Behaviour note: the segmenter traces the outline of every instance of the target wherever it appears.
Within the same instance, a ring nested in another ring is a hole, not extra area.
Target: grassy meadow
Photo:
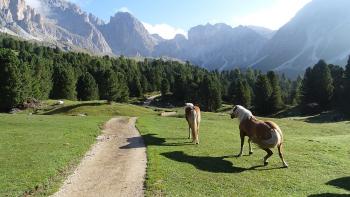
[[[200,134],[200,145],[192,145],[187,137],[187,124],[183,116],[183,111],[179,108],[173,110],[179,111],[177,116],[171,117],[161,117],[157,111],[162,109],[155,110],[128,104],[108,104],[102,101],[88,102],[77,102],[65,101],[65,105],[61,106],[54,105],[54,101],[47,101],[44,107],[35,111],[26,111],[14,115],[0,114],[0,196],[20,196],[28,194],[36,196],[46,196],[56,191],[65,178],[77,164],[82,157],[95,141],[96,137],[100,134],[103,123],[113,116],[138,116],[137,126],[141,133],[147,146],[148,164],[146,182],[146,196],[346,196],[350,195],[350,121],[324,123],[316,117],[306,118],[290,118],[272,119],[281,126],[285,136],[285,158],[291,168],[285,169],[279,168],[283,165],[276,153],[271,157],[269,166],[261,166],[265,152],[255,147],[253,155],[247,156],[249,148],[245,147],[244,156],[237,158],[233,156],[239,152],[239,142],[238,121],[230,119],[226,113],[203,113]]]
[[[148,116],[139,119],[137,125],[144,138],[147,145],[148,164],[146,184],[146,196],[277,196],[345,196],[350,195],[350,122],[326,123],[308,123],[311,119],[303,120],[281,119],[272,119],[283,128],[285,139],[285,157],[290,167],[286,169],[280,168],[282,164],[276,150],[270,160],[270,164],[264,168],[262,159],[266,152],[256,148],[253,155],[248,156],[248,147],[245,147],[244,157],[238,158],[232,156],[239,152],[239,140],[238,121],[230,119],[226,114],[204,113],[200,131],[200,145],[192,145],[187,138],[187,124],[183,117],[172,117]]]
[[[101,101],[91,102],[79,102],[65,101],[65,104],[61,106],[54,105],[55,101],[46,101],[42,109],[37,110],[37,114],[32,115],[33,111],[24,111],[18,114],[0,114],[0,196],[24,196],[30,194],[36,196],[46,196],[56,191],[65,178],[78,163],[91,146],[96,141],[96,137],[100,134],[103,123],[114,116],[132,116],[152,114],[152,110],[141,107],[125,104],[119,104],[115,103],[111,105]],[[85,114],[88,116],[77,116],[80,114]]]
[[[9,115],[1,114],[0,117],[0,178],[0,196],[20,196],[26,194],[36,193],[41,195],[45,195],[52,192],[58,188],[60,183],[64,178],[70,167],[78,163],[80,159],[90,147],[100,132],[100,126],[109,118],[105,117],[80,117],[58,116],[42,116],[18,114],[19,115]]]

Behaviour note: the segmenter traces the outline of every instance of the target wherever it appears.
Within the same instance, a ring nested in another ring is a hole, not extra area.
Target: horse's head
[[[230,113],[231,117],[232,120],[234,118],[237,117],[237,111],[236,113],[237,107],[238,106],[235,106]]]

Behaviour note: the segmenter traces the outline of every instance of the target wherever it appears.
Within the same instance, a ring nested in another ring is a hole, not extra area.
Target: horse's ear
[[[234,106],[233,110],[234,112],[237,108],[237,106]]]

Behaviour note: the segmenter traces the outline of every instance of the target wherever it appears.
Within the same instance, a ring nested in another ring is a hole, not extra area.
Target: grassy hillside
[[[271,157],[269,166],[265,167],[261,166],[263,157],[266,153],[262,150],[255,148],[253,156],[247,156],[249,148],[245,148],[245,156],[238,158],[232,157],[239,152],[239,133],[237,120],[232,120],[226,115],[220,114],[204,113],[200,134],[200,145],[192,145],[187,138],[187,124],[184,118],[172,117],[147,116],[139,119],[137,124],[147,144],[148,164],[146,185],[148,196],[160,195],[179,196],[306,196],[311,195],[328,196],[332,194],[339,194],[350,195],[350,148],[349,144],[350,138],[350,131],[349,122],[318,124],[307,123],[301,120],[275,119],[284,131],[285,139],[285,157],[291,168],[281,169],[282,164],[277,153]]]
[[[58,187],[57,183],[64,177],[64,172],[68,170],[69,166],[78,163],[79,159],[83,156],[100,132],[100,126],[109,118],[105,117],[82,117],[52,116],[5,115],[1,113],[0,118],[0,178],[0,196],[18,196],[25,193],[40,192],[49,193]]]
[[[200,134],[201,145],[192,145],[187,138],[187,124],[183,116],[183,109],[178,108],[179,114],[175,117],[161,117],[153,110],[137,106],[125,104],[109,104],[103,101],[87,102],[76,102],[66,101],[63,106],[54,105],[55,101],[46,101],[42,107],[33,113],[39,115],[28,115],[31,111],[26,111],[16,115],[0,114],[0,196],[16,196],[32,192],[36,195],[47,195],[57,190],[60,183],[95,141],[96,136],[100,133],[100,126],[112,116],[135,116],[139,117],[137,125],[144,138],[147,145],[148,163],[146,184],[147,196],[163,195],[174,196],[327,196],[334,194],[341,196],[350,195],[350,131],[349,122],[325,123],[320,123],[311,118],[306,121],[301,118],[289,119],[274,119],[281,127],[285,135],[285,157],[291,168],[281,169],[282,165],[277,153],[271,157],[269,166],[265,167],[261,166],[265,152],[256,148],[253,156],[245,156],[238,158],[232,157],[239,152],[239,137],[237,120],[231,120],[227,114],[221,113],[204,113]],[[246,147],[244,154],[249,153]],[[83,114],[88,116],[79,116]]]
[[[95,141],[96,137],[100,134],[101,126],[109,119],[114,116],[139,116],[145,114],[153,114],[152,110],[132,105],[122,104],[108,104],[104,102],[77,102],[65,101],[65,105],[61,106],[54,105],[55,101],[46,101],[41,110],[36,111],[39,114],[52,114],[50,115],[28,115],[31,111],[24,111],[20,114],[11,115],[7,114],[0,114],[0,196],[18,196],[26,194],[44,195],[45,196],[57,190],[61,182],[70,171],[80,160],[85,153]],[[84,117],[74,116],[79,114],[88,114]]]

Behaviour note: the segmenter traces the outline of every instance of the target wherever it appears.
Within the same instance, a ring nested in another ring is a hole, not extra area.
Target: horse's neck
[[[258,121],[258,120],[255,116],[251,116],[249,119],[249,120],[254,121]]]
[[[246,120],[250,120],[252,116],[247,114],[242,115],[244,116],[239,117],[240,122],[242,122]]]

